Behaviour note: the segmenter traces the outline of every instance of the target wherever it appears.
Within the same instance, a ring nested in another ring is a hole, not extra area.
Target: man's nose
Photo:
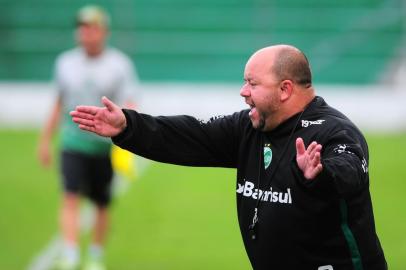
[[[240,94],[242,97],[246,97],[250,95],[249,88],[247,83],[246,83],[241,87],[240,92]]]

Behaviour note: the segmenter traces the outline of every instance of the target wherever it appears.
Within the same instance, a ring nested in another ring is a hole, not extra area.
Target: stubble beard
[[[255,125],[253,120],[251,119],[252,124],[254,129],[265,132],[266,131],[268,131],[273,128],[269,126],[271,125],[272,127],[271,118],[274,120],[279,111],[281,106],[279,102],[276,101],[280,98],[277,96],[275,96],[271,98],[271,101],[268,106],[264,111],[260,112],[257,106],[257,109],[256,107],[258,114],[259,118],[256,125]],[[267,124],[267,120],[268,118],[268,122]]]
[[[264,131],[265,131],[265,122],[266,116],[262,113],[258,115],[260,116],[259,117],[257,125],[254,124],[254,121],[251,120],[253,128],[257,130]]]

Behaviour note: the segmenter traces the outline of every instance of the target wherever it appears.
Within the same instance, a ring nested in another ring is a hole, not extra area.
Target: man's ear
[[[280,85],[280,89],[281,93],[280,98],[282,102],[283,102],[289,99],[293,92],[293,82],[290,80],[283,80]]]

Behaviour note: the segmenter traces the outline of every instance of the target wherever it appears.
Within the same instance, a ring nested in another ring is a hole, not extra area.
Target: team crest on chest
[[[272,159],[272,152],[271,145],[269,144],[265,144],[264,147],[264,166],[265,170],[268,168],[271,163]]]

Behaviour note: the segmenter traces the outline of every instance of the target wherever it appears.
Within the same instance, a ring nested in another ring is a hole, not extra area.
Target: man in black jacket
[[[385,258],[376,233],[369,189],[368,158],[368,147],[363,135],[351,121],[341,113],[327,105],[323,99],[315,95],[308,60],[300,50],[288,45],[277,45],[261,49],[252,55],[246,65],[244,75],[245,82],[240,93],[251,109],[203,122],[189,116],[154,117],[129,110],[123,110],[106,98],[101,99],[105,107],[79,106],[71,113],[74,122],[79,123],[79,128],[112,138],[114,143],[141,156],[162,162],[191,166],[204,166],[237,168],[237,181],[236,185],[238,217],[241,233],[248,256],[254,269],[299,270],[387,270]]]

